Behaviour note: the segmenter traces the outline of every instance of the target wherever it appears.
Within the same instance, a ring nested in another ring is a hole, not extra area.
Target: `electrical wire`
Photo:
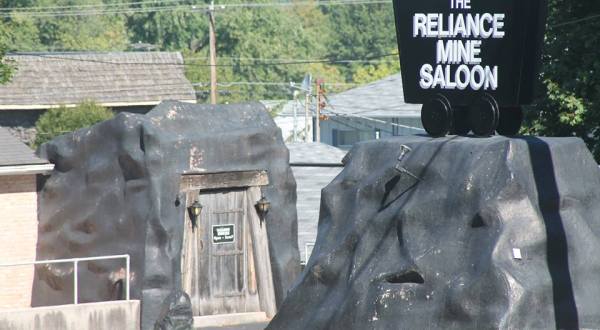
[[[574,24],[595,19],[600,18],[600,14],[594,14],[596,15],[592,15],[582,18],[573,20],[560,23],[550,26],[550,28],[556,28]]]
[[[261,66],[297,65],[322,63],[333,64],[342,64],[360,61],[365,61],[398,55],[397,51],[396,53],[391,53],[371,56],[363,59],[344,59],[340,60],[333,58],[313,59],[293,61],[269,62],[260,62],[248,64],[217,64],[213,65],[209,64],[199,64],[175,62],[165,62],[161,63],[147,62],[118,62],[92,59],[88,59],[56,55],[29,53],[16,53],[13,55],[19,55],[61,60],[70,61],[104,64],[117,65],[142,65],[165,66],[178,66],[201,67],[209,67],[213,66],[220,67]]]
[[[3,12],[0,17],[10,17],[13,12],[18,13],[24,16],[35,17],[54,17],[87,16],[118,14],[130,14],[156,12],[173,11],[180,9],[191,11],[199,11],[236,9],[253,8],[280,7],[287,7],[307,5],[322,6],[357,5],[392,4],[389,0],[332,0],[328,1],[311,1],[260,3],[230,3],[218,4],[212,7],[206,3],[196,4],[146,7],[132,8],[127,3],[121,4],[106,4],[103,6],[87,5],[90,7],[62,6],[62,8],[54,7],[56,9],[84,8],[77,10],[51,10],[54,8],[46,7],[52,9],[43,11],[42,7],[30,7],[32,11],[26,7],[8,7],[2,8]],[[138,4],[153,3],[157,2],[139,1]],[[177,2],[175,1],[164,1],[167,2]]]

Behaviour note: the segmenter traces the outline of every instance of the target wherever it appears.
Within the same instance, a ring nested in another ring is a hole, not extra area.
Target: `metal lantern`
[[[188,210],[192,224],[192,228],[195,228],[197,225],[197,220],[200,216],[203,208],[202,203],[201,205],[199,201],[195,200],[188,208]]]
[[[261,198],[256,204],[257,211],[262,215],[264,216],[270,209],[270,205],[271,203],[265,198],[267,197],[262,196]]]
[[[264,222],[265,215],[267,214],[270,209],[270,205],[271,203],[265,198],[267,197],[262,196],[260,200],[255,204],[255,207],[259,215],[261,225],[262,227],[262,222]]]

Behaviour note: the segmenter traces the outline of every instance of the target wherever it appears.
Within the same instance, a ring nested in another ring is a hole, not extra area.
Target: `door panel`
[[[187,193],[186,202],[188,206],[197,199],[203,206],[202,212],[197,222],[197,228],[193,229],[187,211],[182,260],[183,288],[191,297],[194,316],[232,313],[255,312],[260,311],[259,297],[256,288],[256,279],[251,237],[248,226],[248,195],[246,189],[204,190],[199,195],[197,190]]]

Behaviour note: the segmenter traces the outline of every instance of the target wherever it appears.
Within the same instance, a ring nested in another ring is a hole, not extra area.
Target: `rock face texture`
[[[317,242],[308,264],[268,329],[502,329],[600,328],[600,253],[600,169],[582,141],[574,138],[513,138],[497,137],[482,139],[459,137],[432,139],[425,137],[406,137],[357,144],[345,159],[345,170],[323,190]],[[413,149],[398,163],[403,144]]]
[[[165,101],[146,115],[123,113],[108,121],[57,138],[42,146],[38,153],[55,164],[55,170],[43,185],[40,195],[39,239],[37,256],[38,260],[77,257],[84,257],[127,253],[131,255],[131,298],[142,300],[142,329],[150,329],[160,316],[161,306],[171,292],[181,289],[181,254],[185,206],[177,203],[181,173],[256,170],[267,170],[270,184],[260,189],[271,202],[271,209],[266,217],[276,298],[281,302],[299,271],[299,254],[296,241],[297,230],[295,182],[288,163],[289,156],[279,130],[263,107],[258,104],[207,106]],[[108,260],[79,263],[79,302],[89,302],[123,298],[125,265],[123,260]],[[70,263],[37,267],[33,298],[34,306],[73,303],[73,267]]]

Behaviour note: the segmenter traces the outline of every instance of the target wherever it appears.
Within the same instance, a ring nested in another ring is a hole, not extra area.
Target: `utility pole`
[[[217,74],[216,41],[215,30],[214,7],[214,0],[211,0],[208,13],[209,17],[209,39],[210,61],[210,94],[211,104],[217,104]]]
[[[293,142],[297,142],[297,117],[298,99],[298,95],[299,93],[296,89],[293,93]]]
[[[307,91],[305,95],[305,118],[304,137],[304,142],[308,142],[309,134],[309,111],[310,97],[310,93]]]
[[[322,102],[322,96],[323,90],[322,86],[324,82],[323,78],[319,78],[316,82],[316,91],[317,97],[316,112],[315,133],[316,142],[319,143],[321,139],[320,138],[320,121]]]

